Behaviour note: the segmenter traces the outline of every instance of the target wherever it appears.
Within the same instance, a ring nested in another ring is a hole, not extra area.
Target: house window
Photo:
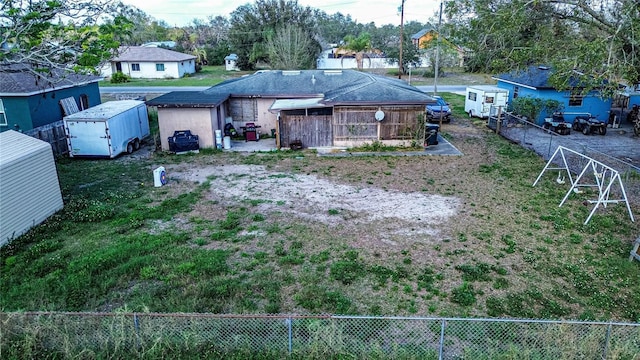
[[[581,107],[583,104],[583,95],[580,94],[579,91],[572,91],[571,96],[570,94],[568,106],[571,107]]]
[[[7,126],[7,121],[5,112],[2,99],[0,99],[0,126]]]
[[[87,95],[85,94],[81,94],[79,98],[80,100],[80,104],[81,110],[84,110],[89,108],[89,99]]]
[[[140,64],[138,63],[132,63],[131,66],[131,70],[134,71],[140,71]]]
[[[468,97],[468,99],[475,102],[477,98],[477,93],[473,92],[469,92]]]
[[[164,64],[156,64],[156,71],[160,71],[161,72],[165,71],[165,68]]]
[[[518,96],[519,91],[519,87],[517,86],[514,87],[513,99],[516,99]]]

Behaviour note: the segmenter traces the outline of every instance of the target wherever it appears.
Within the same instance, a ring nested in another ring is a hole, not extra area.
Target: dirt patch
[[[258,205],[260,210],[271,211],[283,211],[310,221],[317,221],[330,225],[348,222],[355,224],[377,223],[382,222],[389,224],[398,219],[402,225],[387,228],[389,235],[401,232],[403,236],[423,234],[436,235],[438,231],[438,225],[456,215],[461,202],[457,197],[381,189],[373,186],[366,187],[342,184],[312,175],[286,173],[268,170],[263,165],[226,165],[201,167],[197,169],[173,169],[171,177],[184,180],[201,183],[209,179],[213,191],[210,196],[214,199],[237,203],[242,202],[253,202]],[[407,228],[421,229],[412,231],[402,230]]]

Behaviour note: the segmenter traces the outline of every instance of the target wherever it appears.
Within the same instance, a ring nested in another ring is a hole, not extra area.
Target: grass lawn
[[[582,224],[590,210],[579,197],[558,208],[566,189],[545,176],[539,186],[531,186],[545,162],[536,155],[489,132],[481,122],[470,122],[461,112],[462,96],[443,94],[457,115],[450,124],[443,125],[442,134],[465,154],[457,157],[319,157],[312,151],[243,154],[208,150],[196,155],[123,156],[114,160],[59,159],[57,164],[65,205],[64,210],[0,250],[0,307],[3,311],[28,310],[192,312],[235,313],[341,313],[346,314],[596,319],[640,321],[640,263],[627,261],[632,240],[640,233],[640,225],[630,222],[623,205],[613,205],[597,213],[587,225]],[[371,222],[364,214],[340,206],[340,198],[331,209],[304,213],[308,205],[300,201],[279,200],[269,192],[252,198],[228,194],[233,184],[244,179],[276,182],[304,177],[358,192],[378,191],[396,195],[456,199],[456,213],[430,224],[393,218],[394,210],[380,201],[380,211],[390,216]],[[169,168],[169,185],[154,188],[151,170],[160,165]],[[260,171],[261,176],[226,172],[229,168],[242,166]],[[203,181],[192,181],[177,175],[201,171]],[[640,204],[631,204],[636,215]]]
[[[134,78],[125,83],[113,84],[107,80],[103,80],[98,84],[102,87],[114,87],[112,86],[127,87],[134,86],[134,87],[157,86],[213,86],[225,80],[241,76],[247,74],[253,73],[254,72],[238,71],[230,72],[225,70],[224,66],[203,66],[202,70],[190,76],[177,79],[172,78],[164,79],[136,79]]]
[[[184,77],[179,79],[131,79],[127,83],[113,84],[106,80],[99,82],[100,87],[125,87],[132,86],[136,87],[153,86],[212,86],[226,80],[253,73],[253,71],[226,71],[224,66],[203,66],[201,71],[188,77]],[[488,74],[477,74],[465,73],[460,69],[455,69],[445,69],[438,79],[438,84],[443,85],[476,84],[493,84],[495,83]],[[415,86],[422,85],[433,85],[434,81],[433,77],[429,75],[427,69],[419,68],[413,70],[411,76],[411,84]],[[397,69],[376,69],[371,71],[380,75],[397,77]],[[402,77],[405,81],[409,81],[409,74]]]

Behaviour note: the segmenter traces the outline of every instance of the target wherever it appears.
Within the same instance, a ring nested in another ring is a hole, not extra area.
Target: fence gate
[[[280,133],[281,147],[290,147],[291,142],[300,141],[305,148],[314,147],[332,146],[332,136],[331,115],[314,115],[310,116],[300,115],[290,115],[282,114],[280,118],[280,124],[279,129]]]

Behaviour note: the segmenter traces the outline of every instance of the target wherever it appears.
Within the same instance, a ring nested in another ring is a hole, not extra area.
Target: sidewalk
[[[436,156],[443,156],[450,155],[457,156],[464,155],[457,148],[439,134],[438,135],[438,145],[431,145],[426,147],[424,151],[398,151],[376,152],[362,152],[352,151],[349,149],[333,147],[328,147],[314,148],[317,152],[318,156],[338,157],[355,156],[423,156],[427,155]],[[224,151],[247,152],[272,152],[277,150],[275,138],[264,138],[257,141],[253,141],[233,140],[231,144],[231,148]]]

